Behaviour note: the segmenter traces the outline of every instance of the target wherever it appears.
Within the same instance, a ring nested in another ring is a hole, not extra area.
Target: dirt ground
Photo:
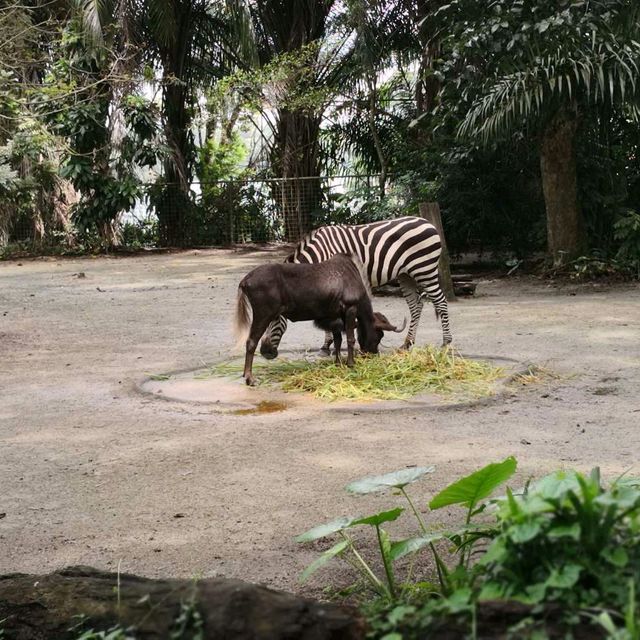
[[[348,497],[342,487],[351,480],[412,465],[435,464],[436,472],[412,491],[422,502],[457,476],[512,454],[520,461],[514,485],[560,467],[587,470],[598,464],[608,478],[629,469],[638,474],[640,435],[640,290],[639,286],[555,285],[530,279],[481,281],[477,297],[450,305],[455,345],[466,354],[504,356],[547,366],[563,378],[524,388],[487,406],[459,409],[337,413],[299,409],[265,415],[234,416],[215,413],[210,406],[168,402],[141,395],[134,386],[147,374],[195,367],[227,353],[232,343],[230,321],[237,283],[251,267],[280,255],[265,252],[191,251],[182,253],[119,258],[46,259],[0,262],[0,572],[43,572],[74,564],[85,564],[153,576],[230,576],[300,592],[297,576],[317,551],[297,545],[292,536],[337,515],[365,513],[397,502],[392,496]],[[319,346],[321,335],[306,322],[291,327],[284,340],[288,347]],[[417,341],[439,343],[442,334],[430,308],[425,310]],[[402,299],[380,298],[374,305],[399,322],[407,309]],[[456,518],[456,509],[426,515],[431,523]],[[312,593],[332,579],[326,573],[305,589]],[[403,337],[393,334],[384,343],[398,346]]]

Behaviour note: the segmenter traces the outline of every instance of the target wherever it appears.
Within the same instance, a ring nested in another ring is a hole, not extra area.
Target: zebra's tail
[[[234,332],[236,340],[236,348],[240,348],[247,339],[252,320],[252,309],[250,301],[246,293],[241,286],[238,289],[235,315],[234,316]]]
[[[349,253],[348,255],[351,260],[358,270],[363,284],[369,298],[372,298],[372,293],[370,281],[364,265],[359,256],[354,253]]]

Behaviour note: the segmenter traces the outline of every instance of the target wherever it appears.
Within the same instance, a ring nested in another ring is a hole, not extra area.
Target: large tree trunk
[[[574,144],[577,124],[575,117],[560,111],[549,123],[543,132],[540,155],[542,183],[546,209],[548,253],[554,265],[558,266],[580,255],[585,248],[585,235],[581,212],[578,203],[576,161]]]
[[[427,17],[436,11],[441,4],[441,0],[436,1],[430,0],[416,0],[416,22],[420,25],[418,31],[418,39],[422,52],[419,62],[415,90],[416,111],[418,115],[431,111],[435,107],[436,99],[441,84],[433,73],[435,61],[440,56],[440,44],[428,27]]]
[[[278,121],[277,134],[272,155],[272,164],[275,175],[283,179],[275,184],[273,195],[282,212],[285,225],[285,239],[289,242],[296,242],[312,228],[313,218],[320,208],[322,195],[320,185],[318,155],[318,141],[320,126],[320,118],[300,111],[291,111],[283,109],[278,111]]]
[[[157,213],[159,221],[160,243],[164,246],[184,246],[188,234],[184,228],[192,202],[190,196],[192,142],[190,134],[191,118],[190,102],[192,98],[187,75],[190,59],[193,3],[189,0],[171,0],[171,6],[175,22],[175,32],[161,52],[164,71],[163,110],[166,138],[172,154],[164,162],[164,182],[162,194],[157,205]]]
[[[157,213],[159,221],[160,243],[164,246],[182,247],[185,242],[185,218],[191,204],[189,193],[190,181],[190,171],[187,157],[189,153],[189,128],[191,123],[187,108],[186,88],[180,84],[169,84],[165,87],[163,105],[165,120],[165,134],[172,154],[164,161],[164,182],[162,195],[157,205]]]

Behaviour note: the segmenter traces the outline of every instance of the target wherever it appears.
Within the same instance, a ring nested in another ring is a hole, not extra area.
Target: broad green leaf
[[[306,581],[313,573],[323,566],[333,558],[341,553],[350,545],[350,541],[346,540],[342,540],[328,550],[324,552],[305,569],[301,575],[300,580],[302,582]]]
[[[404,509],[400,507],[388,511],[382,512],[363,518],[355,520],[350,524],[353,526],[363,524],[378,526],[384,523],[396,520],[402,513]]]
[[[575,585],[579,578],[580,573],[583,568],[578,565],[571,564],[563,566],[560,570],[553,569],[550,575],[545,582],[546,587],[551,587],[565,589],[571,588]]]
[[[399,623],[408,615],[410,615],[416,612],[416,607],[412,605],[398,605],[391,610],[387,616],[387,620],[390,624],[395,625]]]
[[[513,542],[517,544],[521,544],[529,541],[536,537],[541,532],[541,522],[533,521],[532,521],[514,525],[509,528],[507,533]]]
[[[454,614],[469,610],[472,606],[471,602],[472,592],[469,587],[464,587],[457,589],[446,599],[447,609]]]
[[[429,504],[430,509],[434,510],[454,504],[460,504],[472,509],[480,500],[489,496],[493,490],[510,478],[516,470],[517,464],[515,457],[510,457],[499,463],[491,463],[478,471],[455,482],[447,487],[434,497]]]
[[[341,517],[330,522],[315,527],[302,534],[299,535],[294,539],[298,542],[310,542],[325,537],[343,530],[351,526],[357,518],[351,517]]]
[[[552,539],[556,539],[566,537],[571,538],[577,541],[580,538],[581,530],[580,524],[576,522],[571,525],[567,525],[555,526],[548,531],[547,534],[548,538]]]
[[[392,543],[390,551],[390,556],[392,560],[396,560],[407,555],[415,552],[435,541],[445,538],[443,534],[435,534],[431,535],[410,538]]]
[[[546,593],[547,583],[537,583],[526,588],[525,596],[521,595],[513,599],[515,599],[525,603],[532,604],[538,603],[544,600]]]
[[[610,563],[617,567],[623,568],[628,564],[629,560],[628,554],[624,548],[619,547],[613,550],[607,548],[602,551],[602,556]]]
[[[426,467],[417,467],[404,469],[378,476],[366,477],[355,481],[346,486],[346,490],[351,493],[360,494],[365,494],[382,491],[392,488],[400,489],[418,480],[428,473],[432,473],[436,469],[432,466]]]
[[[505,540],[502,538],[496,538],[490,545],[484,555],[479,559],[478,564],[483,566],[494,563],[500,563],[507,557],[508,553],[505,544]]]
[[[576,472],[572,471],[559,471],[544,477],[534,484],[530,492],[546,500],[557,500],[566,496],[569,491],[579,491],[580,488]]]
[[[487,582],[483,586],[479,594],[478,599],[480,601],[499,600],[505,598],[505,591],[503,586],[495,583]]]

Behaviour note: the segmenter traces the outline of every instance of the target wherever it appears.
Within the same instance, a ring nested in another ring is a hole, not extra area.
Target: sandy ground
[[[147,374],[194,367],[226,353],[233,342],[229,328],[237,282],[253,265],[279,256],[263,252],[192,251],[183,253],[122,258],[53,259],[0,263],[0,572],[43,572],[73,564],[85,564],[155,576],[233,576],[300,592],[296,577],[317,551],[296,545],[293,535],[333,517],[396,504],[392,496],[348,497],[341,488],[350,480],[411,465],[434,464],[437,471],[413,491],[420,503],[450,481],[487,463],[514,454],[520,463],[514,485],[559,467],[586,470],[599,464],[607,477],[629,469],[637,473],[640,438],[640,291],[638,286],[561,286],[527,280],[481,282],[477,297],[450,305],[455,344],[462,352],[510,357],[547,366],[564,376],[547,384],[528,387],[488,406],[455,410],[406,410],[389,413],[335,413],[297,409],[261,416],[223,416],[206,406],[161,401],[138,393],[134,385]],[[307,322],[292,326],[285,339],[290,347],[319,345],[320,335]],[[429,308],[419,331],[419,342],[440,342],[440,330]],[[377,299],[375,306],[399,322],[406,311],[402,299]],[[432,523],[457,518],[456,509],[426,515]],[[326,573],[306,588],[310,593],[335,579]],[[390,528],[396,536],[404,533],[400,524]],[[392,346],[402,338],[395,335],[385,341]]]

